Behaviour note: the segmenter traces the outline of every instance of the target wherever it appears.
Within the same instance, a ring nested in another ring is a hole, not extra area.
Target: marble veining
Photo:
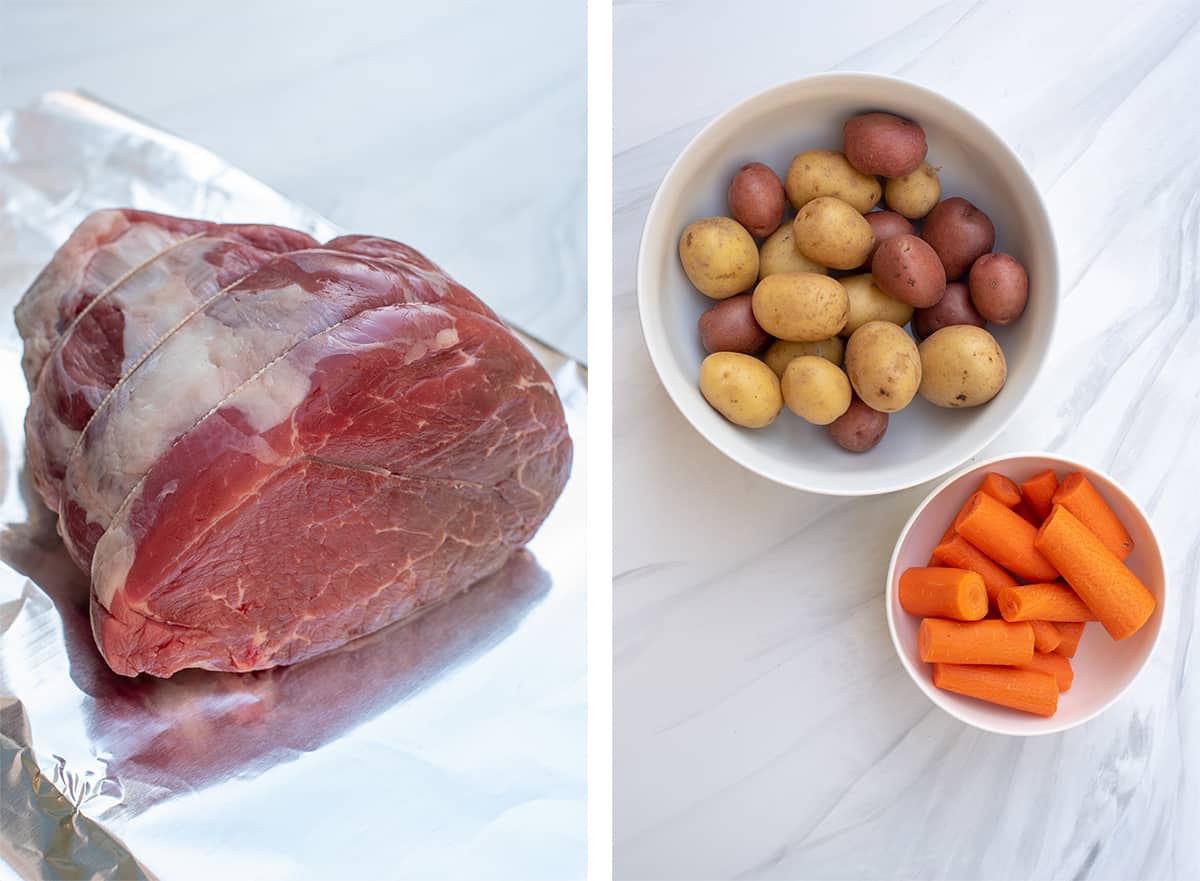
[[[495,5],[469,0],[421,4],[371,0],[283,3],[210,0],[202,4],[48,3],[41,0],[5,0],[0,5],[0,109],[20,107],[49,90],[78,88],[209,149],[292,199],[306,204],[346,229],[397,238],[419,248],[521,329],[580,360],[586,359],[586,62],[585,4],[537,0]]]
[[[614,432],[615,872],[619,878],[1200,878],[1200,686],[1195,632],[1200,581],[1200,464],[1193,453],[1200,428],[1200,321],[1200,120],[1191,112],[1200,75],[1200,6],[1189,2],[1116,3],[970,2],[890,4],[877,0],[831,7],[670,1],[652,4],[617,2],[614,8]],[[899,75],[943,93],[987,120],[1022,157],[1048,202],[1061,256],[1063,309],[1052,360],[1012,425],[979,456],[1043,448],[1090,461],[1116,476],[1148,510],[1165,551],[1169,609],[1157,652],[1130,692],[1103,716],[1072,732],[1033,739],[1005,738],[965,727],[928,703],[900,668],[887,633],[882,597],[887,562],[898,530],[933,483],[875,499],[833,499],[787,490],[743,470],[708,445],[673,407],[652,370],[638,324],[634,271],[641,226],[655,189],[675,156],[708,120],[740,99],[779,82],[827,70],[862,70]]]

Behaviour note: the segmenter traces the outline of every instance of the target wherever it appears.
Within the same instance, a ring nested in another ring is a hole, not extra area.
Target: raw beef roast
[[[572,457],[562,409],[546,371],[481,301],[412,248],[380,237],[345,236],[321,245],[301,232],[264,225],[221,225],[130,210],[91,214],[62,246],[16,308],[31,399],[26,421],[28,459],[34,486],[53,511],[68,552],[92,578],[92,624],[99,650],[116,673],[168,676],[184,667],[244,671],[299,661],[405,617],[491,574],[536,532],[563,488]]]

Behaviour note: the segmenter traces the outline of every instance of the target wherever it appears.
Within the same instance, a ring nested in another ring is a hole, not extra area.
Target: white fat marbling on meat
[[[105,525],[127,495],[171,443],[264,366],[322,327],[323,311],[313,294],[294,285],[260,292],[242,302],[228,302],[233,294],[195,315],[164,340],[135,371],[119,384],[97,414],[68,466],[66,484],[69,494],[86,509],[92,521]],[[288,402],[301,400],[308,389],[308,375],[293,378],[248,404],[247,415],[256,431],[277,423]]]
[[[124,317],[123,343],[125,356],[121,372],[122,376],[129,372],[137,362],[156,342],[200,305],[196,298],[212,296],[215,283],[215,267],[202,263],[190,278],[180,274],[180,267],[175,261],[161,260],[146,267],[123,286],[113,297],[113,304],[119,307]]]
[[[107,609],[111,608],[112,600],[118,590],[123,588],[135,557],[135,547],[132,538],[123,526],[115,525],[102,536],[97,545],[92,564],[92,587],[100,604]]]
[[[62,306],[74,306],[80,286],[86,281],[89,289],[101,294],[162,252],[186,237],[176,232],[171,232],[151,223],[140,222],[132,225],[114,241],[94,251],[86,250],[77,256],[68,242],[62,255],[58,255],[26,293],[17,308],[17,323],[26,344],[24,360],[27,378],[32,388],[45,362],[60,338],[58,327]],[[88,238],[101,235],[105,226],[127,222],[119,212],[101,212],[104,216],[96,218],[93,229],[88,230]]]
[[[265,432],[287,419],[307,395],[311,387],[311,369],[295,366],[288,357],[277,361],[252,381],[243,386],[228,403],[238,409],[254,431],[260,434]]]

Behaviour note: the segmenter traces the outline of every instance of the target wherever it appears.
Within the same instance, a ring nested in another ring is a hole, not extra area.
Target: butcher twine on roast
[[[91,617],[97,646],[118,674],[167,676],[188,667],[241,672],[300,661],[385,626],[456,593],[495,571],[537,531],[564,487],[572,455],[563,410],[545,369],[484,304],[417,251],[379,237],[345,236],[321,245],[302,232],[264,225],[222,225],[131,210],[105,210],[85,218],[16,307],[31,401],[26,420],[28,460],[34,486],[58,518],[58,529],[71,556],[91,577]]]

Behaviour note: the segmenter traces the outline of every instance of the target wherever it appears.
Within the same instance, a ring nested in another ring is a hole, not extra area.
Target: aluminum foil
[[[576,446],[573,474],[561,499],[532,544],[496,576],[431,611],[304,664],[243,675],[186,671],[166,681],[112,675],[94,648],[86,605],[88,580],[71,565],[23,469],[23,417],[28,399],[19,365],[22,346],[10,316],[20,294],[80,220],[92,209],[124,205],[227,222],[259,221],[290,225],[326,240],[342,231],[209,153],[78,93],[51,93],[31,107],[0,115],[0,523],[0,875],[24,878],[294,879],[357,878],[568,878],[585,874],[585,456],[586,372],[572,360],[527,338],[556,380]]]

